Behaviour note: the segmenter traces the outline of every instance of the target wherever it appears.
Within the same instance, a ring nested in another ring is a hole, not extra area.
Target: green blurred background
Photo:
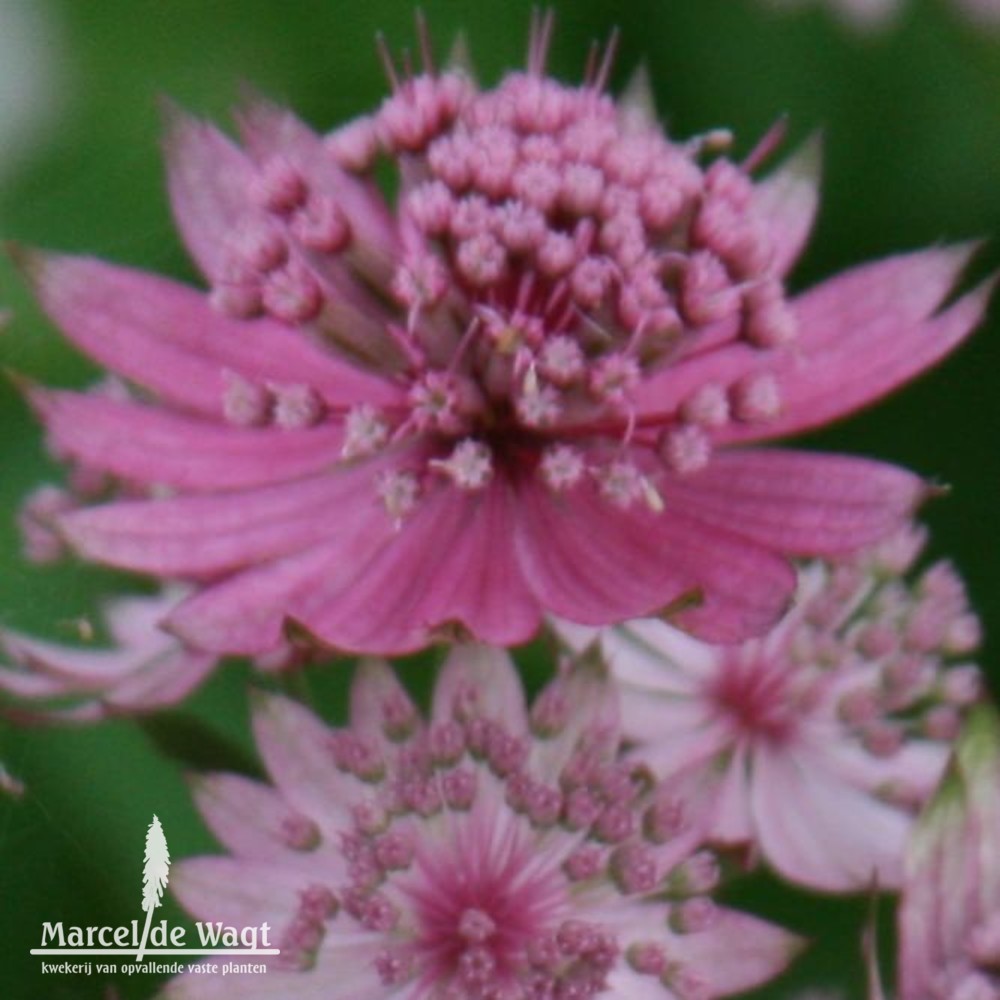
[[[574,0],[556,4],[558,23],[550,64],[560,76],[577,77],[590,41],[619,25],[623,38],[614,82],[620,86],[637,63],[647,62],[662,117],[677,136],[730,125],[745,152],[780,113],[790,115],[792,144],[822,126],[827,150],[823,208],[811,246],[794,279],[799,288],[852,263],[900,249],[1000,233],[1000,36],[980,33],[939,0],[915,0],[895,27],[870,38],[853,35],[818,5],[779,16],[753,0]],[[38,117],[38,129],[14,135],[0,152],[0,235],[25,243],[100,255],[185,278],[195,278],[173,232],[163,191],[156,98],[167,94],[192,110],[222,120],[245,82],[289,103],[321,130],[376,105],[386,91],[372,42],[378,28],[396,49],[413,42],[411,5],[387,0],[348,4],[340,0],[0,0],[0,37],[27,13],[33,28],[14,58],[0,59],[0,103]],[[0,999],[102,998],[113,984],[123,997],[149,997],[157,983],[43,976],[27,949],[38,944],[42,920],[114,926],[139,915],[141,840],[154,811],[161,817],[174,858],[213,849],[212,841],[188,801],[183,774],[198,763],[253,760],[246,727],[245,670],[237,665],[212,681],[184,710],[143,725],[122,721],[94,728],[0,729],[0,759],[28,785],[21,801],[0,800]],[[952,495],[927,509],[935,555],[949,554],[961,566],[990,633],[1000,629],[1000,574],[998,336],[994,319],[953,359],[892,400],[810,440],[819,447],[880,455],[952,485]],[[68,641],[73,619],[94,614],[102,595],[136,585],[110,573],[74,564],[35,569],[21,562],[13,519],[20,497],[55,471],[43,452],[39,430],[9,382],[0,383],[0,623]],[[763,996],[784,998],[811,981],[862,996],[857,943],[864,901],[806,900],[758,878],[731,896],[818,939],[811,953]],[[424,6],[441,52],[462,29],[485,83],[522,59],[530,6],[525,0],[482,0],[474,4],[430,0]],[[46,382],[81,385],[94,374],[39,316],[9,264],[0,261],[0,301],[14,310],[14,321],[0,337],[0,364]],[[339,710],[344,677],[329,672],[311,680],[313,699],[332,721]],[[988,244],[978,265],[983,273],[1000,261],[1000,251]],[[170,902],[163,914],[182,919]]]

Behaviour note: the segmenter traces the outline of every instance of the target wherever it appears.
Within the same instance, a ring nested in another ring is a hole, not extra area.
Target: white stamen
[[[780,415],[782,408],[781,390],[776,378],[768,372],[749,376],[736,383],[730,390],[731,405],[734,416],[739,420],[750,423],[760,423],[772,420]]]
[[[585,361],[582,350],[576,340],[566,335],[558,335],[547,340],[539,355],[538,363],[541,371],[549,379],[558,385],[566,385],[578,379],[584,371]]]
[[[376,491],[397,528],[401,525],[403,518],[414,508],[419,497],[419,484],[415,475],[408,472],[389,471],[381,474],[376,481]]]
[[[710,382],[702,384],[682,403],[681,414],[686,421],[708,428],[717,428],[725,425],[729,421],[730,407],[725,388],[717,383]]]
[[[524,391],[517,400],[516,407],[518,415],[524,424],[531,427],[550,426],[558,417],[561,410],[559,393],[553,386],[539,385],[536,371],[533,366],[528,369],[524,382]]]
[[[223,372],[223,414],[228,423],[240,427],[250,427],[259,426],[266,423],[269,417],[271,401],[269,392],[262,386],[252,382],[237,373],[228,370]]]
[[[361,404],[349,410],[345,419],[345,438],[341,452],[343,458],[352,459],[372,454],[383,446],[388,439],[389,427],[375,408],[368,404]]]
[[[462,419],[458,413],[459,399],[459,387],[455,377],[446,372],[430,371],[412,387],[409,394],[409,400],[413,408],[412,415],[418,427],[423,430],[434,429],[447,434],[458,433],[462,428]]]
[[[681,475],[688,475],[705,467],[709,462],[711,455],[711,441],[703,429],[699,426],[688,424],[671,428],[663,436],[660,447],[660,453],[668,468]]]
[[[646,498],[645,478],[641,472],[632,462],[625,460],[616,460],[606,467],[595,471],[595,475],[602,495],[617,506],[626,509],[638,500]]]
[[[602,401],[615,405],[624,405],[630,393],[641,381],[641,369],[635,359],[622,354],[609,354],[602,359],[592,368],[590,380],[591,391]]]
[[[276,425],[286,430],[299,429],[311,426],[317,423],[323,415],[323,403],[317,392],[308,385],[269,386],[274,395],[273,419]]]
[[[579,450],[568,445],[554,445],[544,451],[539,468],[543,479],[548,487],[557,492],[572,488],[578,484],[586,471],[586,467],[583,455]]]
[[[493,471],[492,454],[487,445],[472,439],[465,439],[457,444],[448,458],[430,460],[429,466],[447,475],[459,489],[478,490],[484,488],[492,478]]]

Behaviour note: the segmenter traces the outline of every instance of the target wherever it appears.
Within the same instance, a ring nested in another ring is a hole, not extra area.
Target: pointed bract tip
[[[251,712],[255,714],[258,712],[265,713],[273,706],[275,700],[278,696],[264,688],[254,685],[249,687],[247,696]]]
[[[819,179],[822,171],[825,148],[825,133],[823,129],[819,128],[810,133],[790,157],[790,161],[796,171],[801,174]]]
[[[282,636],[287,643],[296,649],[303,650],[312,650],[338,657],[350,656],[350,652],[338,648],[324,640],[303,621],[291,615],[285,615],[282,622],[281,629]]]
[[[0,366],[0,372],[3,376],[19,393],[23,395],[28,403],[36,412],[40,412],[41,397],[47,394],[47,390],[43,388],[30,377],[8,366]]]
[[[972,237],[966,240],[958,241],[950,245],[958,255],[965,257],[967,262],[973,258],[977,253],[985,247],[988,242],[988,238],[984,236],[980,237]]]
[[[701,607],[705,601],[705,591],[698,586],[682,593],[673,601],[659,609],[652,610],[646,617],[655,618],[670,624],[675,617],[683,612]]]
[[[1000,269],[998,269],[976,284],[965,296],[976,301],[981,309],[985,311],[997,288],[1000,284]],[[972,255],[979,250],[978,245]]]
[[[185,119],[191,118],[189,114],[172,96],[165,94],[157,94],[155,98],[155,106],[163,124],[166,128],[170,128]]]
[[[973,260],[986,244],[988,240],[984,237],[977,237],[950,243],[942,243],[936,248],[942,253],[947,256],[954,275],[953,281],[957,281]],[[988,281],[995,282],[997,275],[993,274]],[[976,286],[976,290],[981,289],[983,282]]]
[[[812,946],[813,942],[810,938],[803,935],[787,932],[786,959],[789,964],[803,954]]]
[[[657,119],[655,100],[648,65],[644,62],[640,62],[633,71],[627,83],[618,100],[619,107],[625,112],[639,122],[650,125],[654,124]]]
[[[209,652],[208,650],[204,650],[195,643],[190,640],[185,633],[183,627],[178,627],[174,621],[174,617],[177,611],[184,606],[186,600],[182,600],[165,615],[156,622],[157,628],[166,634],[175,638],[189,648],[205,652]]]
[[[427,640],[429,644],[450,646],[455,645],[464,645],[477,642],[477,637],[460,619],[450,619],[438,623],[427,629]]]
[[[432,76],[436,76],[436,63],[434,57],[432,41],[428,21],[422,8],[418,5],[414,12],[415,28],[421,60],[422,73]]]
[[[742,166],[747,173],[753,173],[768,160],[786,141],[789,122],[789,116],[786,111],[778,117],[768,128],[744,160]]]
[[[777,165],[776,172],[782,175],[807,182],[812,186],[818,186],[821,179],[825,142],[824,130],[817,129],[812,132],[789,154]],[[772,127],[772,131],[787,124],[788,119],[787,114],[779,118]],[[748,156],[748,160],[755,155],[757,149]],[[763,138],[757,148],[764,142]]]
[[[40,282],[48,255],[42,251],[24,245],[16,241],[8,240],[3,242],[3,251],[26,281],[34,286]]]
[[[921,506],[924,502],[942,498],[950,495],[952,491],[952,486],[948,483],[940,482],[930,479],[922,482],[922,489],[919,489],[914,508]]]
[[[600,634],[598,634],[581,650],[570,657],[570,676],[576,675],[605,681],[609,676],[609,670],[603,652]]]
[[[868,898],[868,913],[862,929],[860,945],[862,957],[865,967],[868,990],[867,1000],[887,1000],[882,984],[881,973],[878,962],[879,951],[877,925],[879,882],[878,871],[873,869],[869,885]]]
[[[251,119],[255,111],[259,113],[290,114],[290,110],[284,107],[266,93],[251,80],[242,79],[238,82],[237,89],[238,101],[234,113],[235,120]]]
[[[956,754],[959,765],[966,773],[977,772],[985,765],[994,766],[1000,771],[1000,716],[994,706],[988,703],[982,703],[973,708],[966,721],[956,747]]]
[[[197,117],[168,95],[157,95],[156,105],[161,127],[160,145],[168,159],[172,154],[175,147],[183,146],[187,138],[198,130],[212,128],[212,124]]]
[[[190,769],[185,769],[182,773],[181,777],[190,792],[194,794],[200,791],[208,782],[211,776],[205,773]],[[253,695],[253,689],[252,688],[249,695],[251,702]]]
[[[444,70],[465,74],[470,80],[475,80],[475,71],[467,36],[463,31],[459,31],[455,36],[444,62]]]
[[[248,696],[249,713],[252,728],[258,740],[262,739],[261,733],[281,733],[287,729],[286,718],[290,706],[305,707],[301,703],[286,695],[260,687],[251,687]]]

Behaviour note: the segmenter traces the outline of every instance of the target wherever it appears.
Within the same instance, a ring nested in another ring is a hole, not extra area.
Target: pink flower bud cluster
[[[637,503],[663,507],[650,470],[570,442],[585,430],[610,446],[636,432],[635,391],[650,373],[683,357],[707,330],[714,345],[739,340],[762,352],[785,347],[797,336],[797,318],[785,299],[773,236],[747,169],[717,154],[716,136],[675,143],[652,121],[616,104],[594,77],[573,88],[542,76],[544,40],[535,36],[530,70],[509,75],[494,90],[479,91],[459,72],[429,72],[401,79],[388,62],[394,92],[377,112],[334,131],[319,145],[260,158],[246,174],[241,205],[214,281],[213,302],[225,313],[238,318],[267,314],[284,323],[307,326],[390,369],[399,367],[410,388],[405,406],[379,410],[363,403],[349,413],[344,457],[370,454],[415,435],[438,434],[452,450],[413,470],[417,487],[429,475],[443,476],[462,489],[481,491],[518,440],[542,437],[538,471],[549,488],[562,492],[592,475],[606,499],[624,508]],[[781,383],[771,371],[723,382],[695,384],[673,412],[642,434],[668,471],[686,475],[709,464],[712,434],[730,421],[766,423],[782,413]],[[224,412],[238,426],[308,427],[323,416],[318,396],[308,385],[274,389],[232,377],[227,385]],[[356,218],[341,172],[364,179],[380,159],[394,162],[402,177],[398,216],[403,252],[390,264],[372,240],[372,220]],[[359,271],[398,305],[399,314],[345,276]]]

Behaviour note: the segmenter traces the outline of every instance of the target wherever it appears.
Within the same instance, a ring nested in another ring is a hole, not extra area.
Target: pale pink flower
[[[1000,721],[993,706],[981,706],[971,714],[956,747],[954,758],[938,791],[921,818],[908,849],[902,899],[898,916],[899,941],[898,1000],[998,1000],[1000,996]]]
[[[9,771],[1,761],[0,764],[0,791],[12,797],[18,798],[24,794],[24,784]]]
[[[822,0],[823,4],[839,17],[848,26],[862,32],[871,32],[882,29],[893,23],[903,6],[904,0]],[[810,0],[764,0],[766,5],[778,10],[804,7]]]
[[[212,287],[210,294],[90,259],[32,256],[25,262],[45,309],[78,347],[141,390],[126,401],[40,388],[30,393],[57,453],[157,494],[53,514],[59,535],[90,560],[201,585],[167,622],[187,643],[216,652],[261,654],[280,644],[285,626],[336,648],[399,653],[457,633],[508,646],[533,636],[545,611],[594,626],[671,609],[681,625],[717,642],[759,634],[785,610],[796,580],[785,556],[850,551],[893,530],[926,493],[916,476],[866,459],[740,447],[816,427],[872,401],[948,354],[982,316],[985,288],[943,306],[972,250],[942,247],[861,267],[791,300],[783,283],[808,234],[816,202],[816,149],[811,146],[761,183],[751,176],[778,140],[770,134],[743,165],[726,158],[727,132],[678,141],[664,137],[639,86],[618,103],[603,92],[611,53],[591,63],[582,86],[563,85],[542,75],[551,22],[533,31],[527,69],[482,92],[460,72],[433,70],[401,79],[387,58],[393,93],[378,111],[320,138],[286,110],[258,101],[239,113],[243,149],[209,125],[172,111],[167,146],[170,196],[181,233]],[[396,166],[401,190],[392,207],[371,177],[376,164]]]
[[[122,597],[107,603],[104,616],[112,648],[96,643],[93,625],[83,620],[77,624],[88,646],[70,646],[46,641],[0,627],[0,693],[9,696],[10,705],[0,703],[0,712],[21,721],[87,722],[114,715],[148,712],[175,704],[197,687],[217,664],[215,655],[189,649],[157,625],[185,594],[177,587],[151,597]]]
[[[825,0],[826,5],[832,10],[849,26],[863,32],[870,32],[886,28],[896,21],[904,7],[904,0]],[[1000,27],[1000,0],[952,0],[952,5],[972,22],[980,27],[996,29]],[[780,9],[802,6],[806,0],[765,0],[770,6]]]
[[[451,653],[435,686],[430,720],[425,722],[386,664],[372,660],[361,664],[352,689],[350,726],[333,731],[298,703],[277,696],[258,696],[252,724],[272,785],[225,773],[195,778],[195,798],[210,827],[232,854],[182,860],[171,871],[171,890],[194,917],[239,926],[270,924],[272,945],[282,949],[264,976],[183,975],[167,986],[169,999],[213,997],[442,998],[708,998],[742,992],[776,975],[799,948],[798,938],[755,918],[715,905],[710,896],[720,874],[714,857],[698,848],[701,832],[678,784],[654,786],[646,770],[621,759],[615,698],[598,670],[581,665],[546,688],[527,712],[518,675],[506,653],[486,647],[460,646]]]
[[[787,879],[824,890],[837,891],[899,885],[904,844],[917,808],[926,800],[939,777],[967,706],[980,698],[983,684],[978,668],[963,659],[979,642],[979,622],[968,610],[963,586],[947,562],[934,565],[910,586],[900,577],[919,550],[922,537],[914,530],[856,558],[836,564],[814,562],[802,568],[797,604],[767,637],[731,646],[710,647],[658,621],[641,620],[599,632],[600,648],[621,688],[623,729],[658,776],[701,771],[707,801],[716,809],[711,834],[721,843],[747,846]],[[563,634],[577,647],[594,640],[593,632],[563,628]]]
[[[982,27],[994,30],[1000,29],[1000,0],[953,0],[954,4],[973,22]]]

